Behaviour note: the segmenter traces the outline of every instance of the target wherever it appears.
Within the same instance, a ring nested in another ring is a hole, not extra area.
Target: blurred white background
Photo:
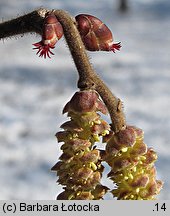
[[[56,46],[52,59],[43,59],[38,57],[32,49],[32,44],[41,40],[39,35],[29,34],[22,37],[16,37],[0,41],[0,199],[55,199],[56,195],[63,189],[55,183],[57,178],[49,169],[56,163],[61,152],[54,135],[59,130],[59,126],[66,120],[66,116],[62,116],[62,108],[75,92],[78,76],[64,39],[60,40]],[[170,199],[170,171],[169,167],[170,161],[170,0],[129,0],[129,9],[125,14],[117,10],[118,0],[76,0],[71,1],[67,0],[36,0],[32,1],[22,0],[0,0],[0,19],[6,20],[26,13],[40,7],[45,7],[49,9],[63,9],[68,11],[74,16],[80,13],[92,14],[98,17],[109,26],[113,33],[115,40],[122,43],[122,48],[120,52],[112,53],[98,52],[89,54],[94,67],[100,76],[110,88],[112,92],[123,100],[128,124],[135,125],[143,129],[145,133],[145,143],[156,150],[158,157],[156,164],[158,179],[164,180],[164,187],[158,198],[163,199]]]

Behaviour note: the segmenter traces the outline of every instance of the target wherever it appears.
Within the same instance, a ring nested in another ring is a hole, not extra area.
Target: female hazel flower
[[[118,43],[114,43],[112,33],[108,27],[99,19],[98,18],[91,15],[83,14],[81,14],[75,17],[77,24],[77,26],[84,44],[87,50],[92,51],[100,51],[98,50],[105,51],[111,51],[115,52],[115,50],[119,50],[121,47],[120,42]]]
[[[40,42],[33,44],[36,47],[32,49],[38,49],[37,53],[35,54],[39,54],[39,57],[44,57],[45,59],[47,55],[51,59],[50,54],[54,55],[54,53],[49,49],[54,49],[57,42],[63,35],[63,30],[62,26],[59,22],[54,14],[50,13],[45,17],[45,18],[43,26],[42,40]]]

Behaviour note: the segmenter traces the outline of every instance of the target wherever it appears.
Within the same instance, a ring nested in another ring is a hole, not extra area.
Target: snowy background
[[[63,107],[77,89],[76,86],[78,75],[63,38],[56,46],[54,58],[46,60],[39,58],[32,49],[32,44],[39,41],[41,37],[34,35],[27,35],[23,37],[17,37],[12,40],[8,39],[0,42],[0,199],[54,199],[61,189],[56,183],[56,175],[49,170],[56,162],[61,152],[54,136],[60,126],[67,118],[61,114]],[[129,10],[125,15],[117,11],[117,0],[72,0],[36,0],[32,1],[22,0],[0,0],[0,18],[6,20],[31,11],[42,6],[51,9],[64,9],[68,11],[74,16],[80,13],[89,13],[98,17],[111,28],[116,41],[122,41],[122,52],[112,53],[97,52],[89,54],[94,67],[100,76],[110,88],[112,92],[123,100],[128,124],[135,125],[145,130],[145,143],[156,150],[159,157],[156,163],[158,179],[165,181],[164,188],[158,198],[163,199],[170,199],[170,81],[170,0],[129,0]]]

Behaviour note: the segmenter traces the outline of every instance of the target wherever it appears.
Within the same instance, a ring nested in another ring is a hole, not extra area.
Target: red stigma
[[[44,57],[46,60],[46,56],[47,57],[51,58],[50,54],[53,55],[55,54],[49,49],[54,49],[55,47],[50,45],[50,44],[45,45],[42,41],[39,42],[34,44],[32,44],[36,47],[32,49],[38,49],[37,54],[36,52],[37,56],[39,53],[39,57]]]
[[[114,52],[115,54],[115,48],[117,50],[121,50],[119,49],[123,46],[121,46],[121,42],[115,44],[114,43],[110,46],[110,50]]]
[[[42,39],[41,41],[34,44],[32,44],[36,47],[32,48],[38,50],[36,54],[39,54],[39,57],[44,57],[44,58],[48,57],[51,58],[50,55],[54,55],[54,53],[50,50],[55,48],[55,45],[58,41],[63,35],[63,30],[62,26],[53,13],[48,13],[45,18],[44,21],[42,32]]]

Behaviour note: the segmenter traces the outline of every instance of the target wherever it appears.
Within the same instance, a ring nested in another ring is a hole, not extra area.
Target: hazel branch
[[[41,34],[42,30],[43,21],[45,16],[48,11],[49,10],[43,9],[39,9],[32,12],[22,16],[16,18],[11,20],[0,23],[0,39],[6,38],[17,35],[21,34],[34,32],[35,33]]]
[[[62,25],[64,30],[64,34],[71,53],[78,71],[79,75],[78,87],[83,90],[86,89],[94,89],[99,93],[107,107],[111,117],[112,123],[112,128],[114,132],[117,132],[122,129],[125,125],[125,118],[123,113],[120,99],[116,98],[111,92],[101,79],[98,76],[92,67],[90,63],[86,52],[85,47],[82,41],[79,33],[77,29],[75,21],[67,12],[59,10],[56,10],[54,13]]]
[[[61,24],[64,31],[64,35],[77,69],[79,74],[78,87],[82,90],[89,89],[93,89],[97,91],[103,100],[107,107],[112,121],[112,128],[115,133],[121,130],[126,125],[125,118],[122,108],[122,104],[119,98],[115,97],[104,83],[99,77],[94,70],[92,66],[89,61],[86,51],[78,30],[76,26],[76,22],[74,18],[73,18],[66,12],[62,10],[53,10],[53,12]],[[0,24],[0,39],[1,39],[17,35],[31,32],[35,33],[42,34],[42,28],[43,22],[45,15],[50,11],[42,8],[32,12],[14,19],[1,23]]]

